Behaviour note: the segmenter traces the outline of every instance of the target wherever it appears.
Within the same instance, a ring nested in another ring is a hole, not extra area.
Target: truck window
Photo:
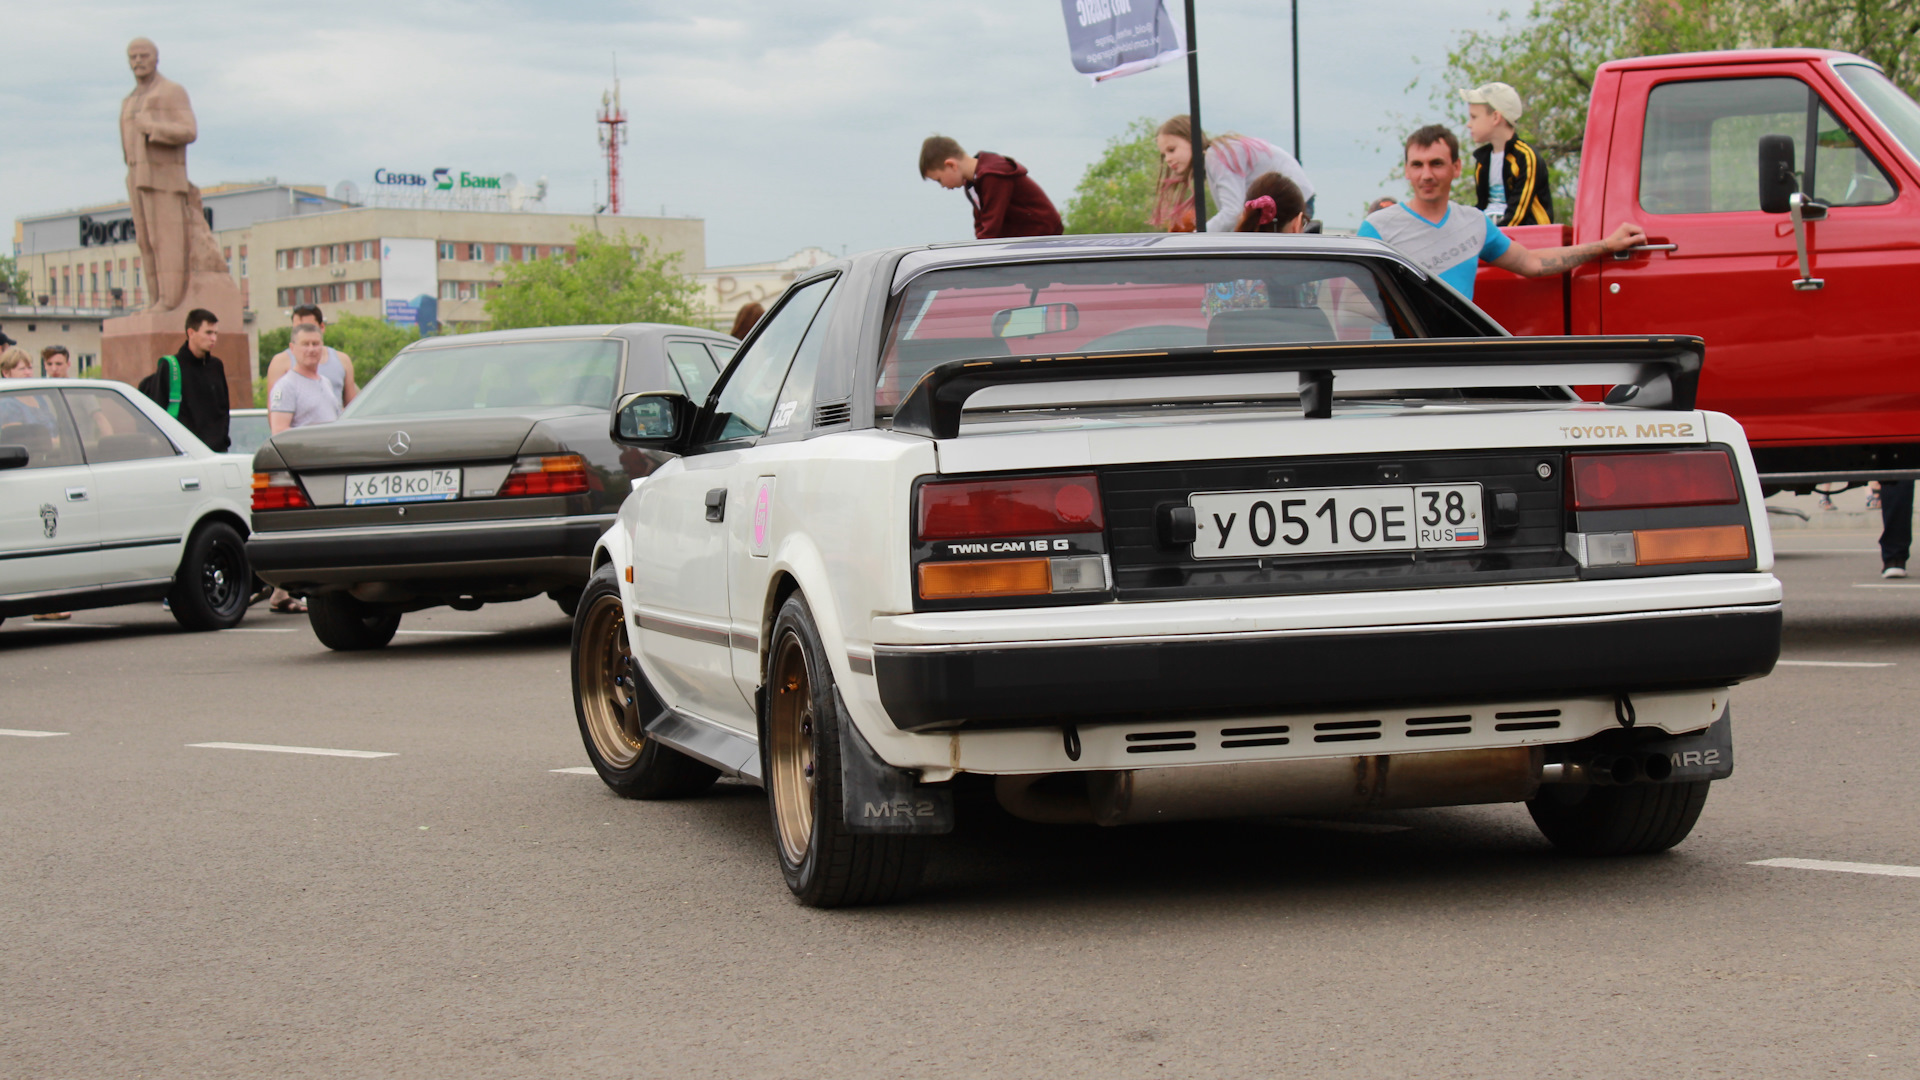
[[[1810,182],[1811,194],[1834,206],[1875,204],[1890,201],[1896,192],[1892,181],[1805,83],[1787,76],[1664,83],[1649,94],[1641,160],[1640,204],[1650,215],[1758,211],[1758,150],[1761,136],[1778,134],[1793,138],[1801,159],[1803,186]],[[1808,147],[1809,110],[1814,110],[1814,146]]]

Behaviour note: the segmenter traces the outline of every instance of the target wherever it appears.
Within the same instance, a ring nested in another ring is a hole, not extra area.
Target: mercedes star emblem
[[[410,449],[410,436],[404,431],[397,431],[388,439],[387,448],[390,453],[397,456],[405,454]]]

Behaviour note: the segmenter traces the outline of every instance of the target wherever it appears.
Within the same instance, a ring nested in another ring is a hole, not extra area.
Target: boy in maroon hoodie
[[[921,175],[947,189],[964,188],[973,207],[976,239],[1062,234],[1063,228],[1059,213],[1038,184],[1029,177],[1025,168],[1012,159],[985,150],[970,157],[953,138],[935,135],[924,140],[919,161]]]

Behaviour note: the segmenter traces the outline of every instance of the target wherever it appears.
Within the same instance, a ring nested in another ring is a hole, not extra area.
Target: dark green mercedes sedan
[[[463,610],[545,594],[570,614],[590,574],[590,554],[635,480],[651,473],[668,455],[616,446],[609,437],[610,410],[621,394],[668,389],[702,401],[739,343],[713,331],[659,323],[511,330],[425,339],[406,348],[364,388],[337,422],[291,429],[274,436],[255,453],[249,558],[261,579],[307,597],[309,618],[319,641],[336,650],[380,648],[391,640],[405,612],[446,605]]]

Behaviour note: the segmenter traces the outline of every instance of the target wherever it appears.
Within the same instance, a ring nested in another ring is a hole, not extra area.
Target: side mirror
[[[1794,168],[1795,154],[1794,141],[1790,135],[1766,135],[1761,137],[1758,150],[1759,206],[1764,213],[1784,214],[1789,212],[1791,196],[1800,190]]]
[[[1000,338],[1023,337],[1075,329],[1079,323],[1077,305],[1065,302],[999,310],[992,317],[991,328],[994,335]]]
[[[0,447],[0,470],[5,470],[26,467],[29,463],[29,452],[25,446],[17,445],[5,445]]]
[[[620,445],[645,449],[674,450],[690,432],[695,407],[684,394],[668,391],[652,391],[627,395],[620,399],[613,413],[610,434],[613,441]]]

